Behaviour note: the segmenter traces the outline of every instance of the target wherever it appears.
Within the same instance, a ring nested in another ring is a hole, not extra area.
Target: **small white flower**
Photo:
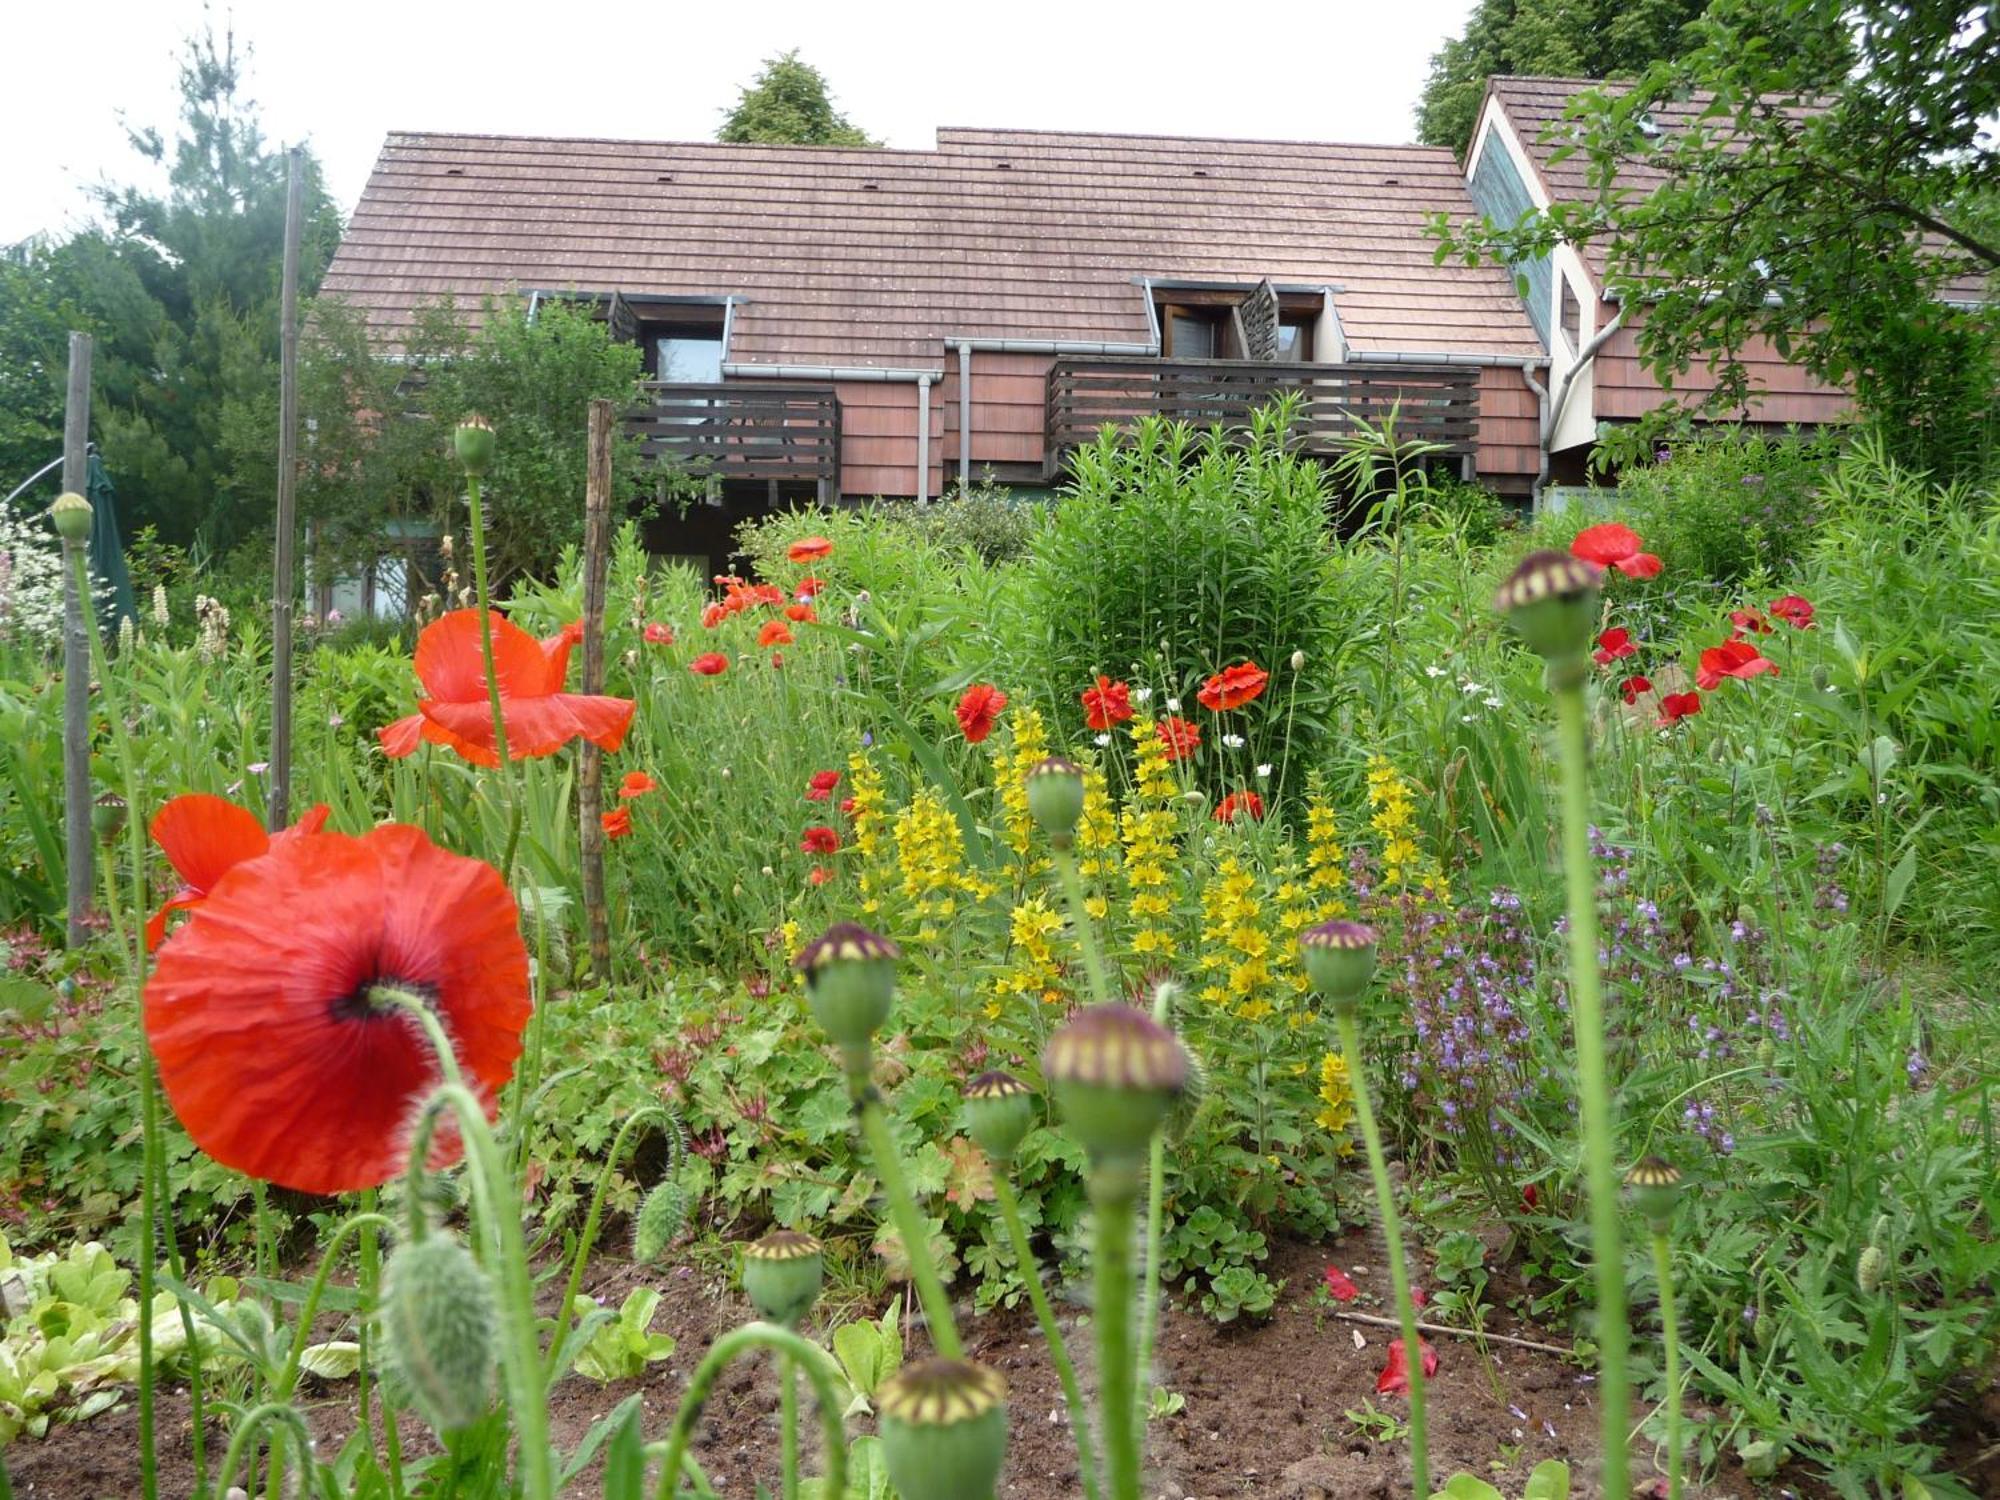
[[[1461,715],[1461,723],[1470,724],[1474,722],[1474,718],[1471,714]]]
[[[1225,747],[1231,750],[1241,748],[1246,742],[1241,734],[1229,733],[1222,736],[1222,742]]]
[[[1434,679],[1443,677],[1447,675],[1447,669],[1433,664],[1425,668],[1426,675]]]
[[[1503,700],[1497,696],[1488,696],[1483,701],[1487,707],[1496,709],[1503,707]]]
[[[1462,691],[1468,695],[1477,695],[1487,691],[1483,686],[1470,679],[1464,679],[1460,685]]]
[[[1108,733],[1099,733],[1094,738],[1094,743],[1101,748],[1108,747],[1112,741],[1112,736]]]
[[[1153,688],[1142,686],[1132,690],[1132,696],[1135,701],[1141,704],[1147,703],[1153,697]]]
[[[1271,763],[1264,763],[1257,766],[1255,774],[1260,779],[1268,780],[1272,773],[1273,768]]]
[[[1164,700],[1164,705],[1169,713],[1178,714],[1181,710],[1181,701],[1176,697],[1169,697]]]

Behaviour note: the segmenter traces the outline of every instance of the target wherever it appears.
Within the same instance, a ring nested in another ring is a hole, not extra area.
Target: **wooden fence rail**
[[[640,439],[645,458],[668,463],[692,476],[718,479],[814,483],[838,489],[840,455],[840,405],[830,385],[790,384],[759,380],[754,382],[711,384],[647,382],[642,388],[642,398],[625,419],[628,431]]]

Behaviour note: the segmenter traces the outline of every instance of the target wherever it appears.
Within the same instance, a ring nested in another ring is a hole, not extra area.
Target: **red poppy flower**
[[[783,657],[782,652],[774,651],[769,660],[769,665],[774,669],[781,669],[783,665]]]
[[[1522,1190],[1522,1199],[1524,1207],[1530,1211],[1537,1210],[1539,1203],[1538,1185],[1531,1183],[1524,1186]]]
[[[796,603],[787,607],[784,612],[787,619],[795,623],[812,624],[818,623],[818,617],[813,605],[806,603]]]
[[[670,646],[675,643],[675,636],[670,627],[658,622],[649,622],[644,626],[643,639],[649,645]]]
[[[1576,535],[1570,549],[1573,556],[1606,568],[1615,568],[1636,580],[1657,577],[1662,570],[1661,558],[1643,551],[1641,538],[1628,527],[1614,522],[1588,527]]]
[[[806,800],[816,802],[829,800],[832,792],[841,780],[841,773],[832,770],[814,772],[809,779],[809,786],[804,795]],[[847,809],[849,803],[843,803],[843,812]]]
[[[624,776],[619,787],[618,794],[621,799],[631,799],[657,790],[658,782],[644,771],[634,770]]]
[[[720,675],[728,669],[729,663],[727,656],[720,653],[710,652],[698,656],[689,663],[689,670],[695,674],[711,677]]]
[[[196,909],[224,874],[242,862],[265,854],[276,844],[321,832],[331,811],[325,803],[314,806],[290,827],[270,836],[255,815],[219,797],[206,794],[184,794],[168,801],[155,816],[149,831],[182,881],[180,889],[147,920],[144,939],[149,950],[159,946],[171,911]]]
[[[841,801],[838,805],[838,810],[842,815],[851,816],[856,806],[856,798],[850,797]]]
[[[828,556],[833,550],[833,543],[824,536],[809,536],[791,544],[787,554],[790,561],[796,564],[804,564]]]
[[[1795,629],[1813,629],[1815,608],[1811,602],[1798,594],[1787,594],[1771,602],[1769,606],[1770,614],[1785,621]]]
[[[1156,727],[1156,733],[1169,762],[1182,760],[1193,754],[1200,742],[1200,731],[1197,725],[1176,715],[1161,718]]]
[[[720,602],[712,602],[704,607],[700,620],[702,628],[712,630],[718,628],[728,616],[730,612]]]
[[[783,590],[772,584],[757,584],[744,587],[739,596],[742,601],[741,607],[746,608],[759,606],[776,607],[786,604],[786,597]]]
[[[1388,1347],[1386,1364],[1378,1376],[1377,1389],[1379,1394],[1408,1396],[1410,1389],[1407,1346],[1399,1336]],[[1424,1376],[1427,1380],[1435,1376],[1439,1363],[1437,1354],[1428,1341],[1420,1338],[1419,1343]]]
[[[1212,711],[1230,710],[1245,705],[1260,696],[1268,682],[1268,673],[1250,662],[1233,665],[1208,678],[1197,694],[1198,702]]]
[[[820,886],[826,884],[834,878],[834,873],[830,868],[823,866],[815,866],[809,873],[808,880],[814,886]]]
[[[581,624],[573,623],[546,641],[539,641],[495,611],[490,614],[495,669],[510,757],[534,758],[553,754],[573,739],[584,738],[609,751],[617,751],[629,729],[636,707],[633,700],[597,695],[568,694],[562,690],[572,648],[581,637]],[[427,696],[419,701],[419,713],[377,731],[385,753],[394,759],[413,753],[420,742],[444,744],[474,763],[488,767],[498,763],[484,664],[479,615],[475,609],[450,612],[424,629],[417,641],[413,666]]]
[[[1104,732],[1133,717],[1129,686],[1121,681],[1115,682],[1107,677],[1099,675],[1093,688],[1085,690],[1079,698],[1086,711],[1087,727],[1093,731]]]
[[[1697,691],[1665,695],[1661,700],[1661,711],[1658,721],[1659,727],[1671,727],[1682,719],[1701,712],[1701,694]]]
[[[1733,627],[1732,638],[1747,634],[1769,634],[1773,628],[1763,614],[1755,610],[1736,610],[1731,612],[1729,617]]]
[[[1619,686],[1625,703],[1629,706],[1634,705],[1640,695],[1653,691],[1653,685],[1648,678],[1642,675],[1635,675],[1624,680]]]
[[[1243,790],[1227,794],[1216,807],[1213,815],[1216,821],[1227,823],[1234,822],[1246,814],[1254,821],[1263,819],[1265,808],[1261,795],[1252,790]]]
[[[1008,696],[992,684],[974,684],[965,692],[956,706],[955,713],[965,739],[970,743],[981,743],[988,737],[998,716],[1008,704]]]
[[[1701,653],[1696,676],[1697,687],[1703,691],[1715,691],[1725,676],[1745,680],[1767,672],[1774,676],[1780,675],[1778,667],[1747,641],[1732,639]]]
[[[632,815],[629,808],[622,806],[600,814],[600,823],[606,836],[614,839],[629,836],[633,831]]]
[[[823,825],[815,825],[806,828],[803,833],[800,846],[802,851],[811,854],[832,854],[840,848],[839,834],[833,829]]]
[[[491,1109],[512,1074],[531,1007],[528,960],[515,904],[498,872],[484,863],[439,849],[418,828],[388,824],[358,838],[335,834],[276,841],[268,854],[238,864],[219,880],[189,924],[164,947],[144,996],[144,1023],[170,1104],[199,1147],[225,1166],[298,1191],[331,1194],[378,1187],[404,1169],[411,1116],[439,1081],[438,1063],[425,1031],[378,996],[386,988],[418,996],[438,1014],[467,1079]],[[459,1154],[456,1131],[440,1131],[434,1164],[447,1164]]]
[[[762,628],[758,637],[758,647],[763,648],[793,644],[794,636],[782,621],[773,620],[767,622]]]
[[[1359,1289],[1349,1276],[1336,1266],[1328,1265],[1324,1272],[1324,1282],[1330,1296],[1335,1300],[1343,1303],[1355,1300],[1358,1295]]]
[[[809,574],[799,580],[795,593],[796,599],[802,603],[811,601],[824,591],[825,585],[823,580],[814,575]]]
[[[1638,646],[1631,639],[1628,631],[1622,627],[1615,627],[1605,631],[1598,637],[1597,646],[1593,653],[1593,659],[1602,665],[1637,654]]]

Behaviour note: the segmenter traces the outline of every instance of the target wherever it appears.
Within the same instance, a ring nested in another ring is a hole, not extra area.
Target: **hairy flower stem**
[[[1088,1186],[1095,1215],[1095,1314],[1099,1352],[1100,1426],[1106,1453],[1106,1492],[1111,1500],[1138,1500],[1140,1489],[1140,1436],[1133,1340],[1134,1291],[1132,1262],[1136,1196],[1135,1164],[1117,1163],[1093,1165]]]
[[[256,1407],[249,1411],[237,1425],[222,1464],[217,1484],[217,1493],[227,1495],[238,1468],[253,1452],[256,1437],[267,1426],[278,1426],[284,1429],[297,1447],[303,1472],[311,1473],[312,1437],[302,1417],[290,1403],[273,1401]]]
[[[1596,1289],[1604,1495],[1629,1494],[1627,1428],[1630,1416],[1628,1341],[1619,1186],[1614,1159],[1614,1125],[1608,1084],[1599,960],[1600,936],[1589,834],[1588,750],[1583,664],[1573,673],[1551,664],[1551,686],[1556,700],[1562,780],[1563,850],[1570,956],[1571,1014],[1577,1058]]]
[[[800,1456],[798,1424],[797,1360],[787,1352],[778,1356],[780,1380],[782,1475],[782,1500],[799,1500]]]
[[[468,473],[469,531],[473,557],[475,596],[479,616],[482,653],[499,768],[510,803],[509,834],[504,857],[500,865],[501,874],[510,880],[522,823],[522,799],[510,758],[500,691],[496,673],[480,478]]]
[[[376,1215],[378,1195],[372,1188],[359,1195],[362,1224],[359,1240],[356,1290],[358,1299],[357,1336],[358,1351],[357,1390],[360,1429],[368,1453],[375,1452],[375,1430],[371,1404],[371,1370],[372,1344],[370,1326],[378,1293],[380,1274],[379,1243],[375,1224],[368,1221]],[[400,1444],[400,1436],[386,1390],[382,1390],[383,1420],[383,1453],[392,1500],[404,1500]]]
[[[1003,1168],[993,1173],[994,1194],[1030,1301],[1064,1394],[1079,1459],[1079,1468],[1086,1500],[1096,1500],[1099,1492],[1098,1465],[1088,1415],[1076,1374],[1044,1288],[1041,1273],[1020,1214],[1018,1200]]]
[[[576,1244],[564,1293],[556,1311],[553,1331],[550,1337],[544,1381],[554,1381],[562,1344],[567,1332],[572,1307],[579,1293],[586,1261],[600,1228],[606,1194],[613,1174],[636,1127],[650,1120],[666,1118],[664,1109],[658,1106],[645,1106],[629,1115],[614,1138],[610,1149],[601,1167],[583,1227]],[[678,1165],[678,1139],[669,1160]]]
[[[864,1085],[856,1107],[892,1215],[929,1328],[933,1347],[941,1357],[957,1360],[964,1358],[962,1343],[932,1257],[925,1224],[910,1193],[881,1102],[871,1086]]]
[[[1165,1131],[1155,1133],[1149,1149],[1146,1229],[1136,1362],[1141,1431],[1145,1431],[1145,1398],[1152,1376],[1153,1355],[1160,1304],[1160,1250],[1163,1233],[1165,1160]],[[1170,1025],[1171,986],[1157,985],[1152,1008],[1153,1019],[1164,1026]]]
[[[825,1353],[795,1333],[776,1324],[760,1321],[747,1324],[715,1340],[693,1374],[667,1443],[656,1500],[675,1500],[682,1469],[690,1466],[687,1451],[702,1410],[724,1368],[739,1355],[757,1348],[768,1348],[803,1368],[814,1389],[821,1420],[826,1469],[821,1494],[838,1497],[846,1494],[847,1453],[840,1405],[826,1369]]]
[[[1410,1439],[1414,1494],[1418,1500],[1429,1500],[1430,1492],[1426,1421],[1426,1389],[1422,1350],[1400,1224],[1380,1133],[1374,1114],[1360,1042],[1358,1021],[1350,1008],[1336,1020],[1348,1072],[1355,1112],[1365,1142],[1383,1236],[1388,1252],[1393,1293],[1396,1301],[1408,1375],[1410,1403]]]
[[[1669,1500],[1681,1500],[1683,1489],[1682,1466],[1683,1451],[1679,1349],[1669,1241],[1665,1233],[1655,1229],[1651,1236],[1652,1251],[1658,1287],[1664,1358]]]
[[[1107,968],[1097,942],[1094,926],[1087,908],[1085,891],[1074,853],[1066,847],[1053,850],[1053,859],[1059,873],[1077,940],[1091,985],[1093,1000],[1098,1004],[1109,1004],[1113,997]]]

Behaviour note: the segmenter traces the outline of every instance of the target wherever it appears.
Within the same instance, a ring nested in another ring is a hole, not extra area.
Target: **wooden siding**
[[[1507,492],[1524,491],[1539,470],[1540,403],[1519,368],[1488,366],[1479,371],[1479,436],[1475,471],[1480,481]]]
[[[1715,389],[1717,380],[1706,367],[1698,363],[1677,377],[1672,393],[1666,392],[1640,361],[1637,350],[1638,330],[1629,323],[1616,332],[1594,361],[1594,413],[1601,420],[1634,420],[1671,398],[1693,405]],[[1749,344],[1741,354],[1758,395],[1744,411],[1727,414],[1733,418],[1778,424],[1820,424],[1844,421],[1852,414],[1849,399],[1845,392],[1819,384],[1799,365],[1784,360],[1764,339]],[[1600,324],[1609,319],[1615,309],[1607,305],[1599,309]]]
[[[758,381],[722,384],[645,383],[641,402],[627,417],[628,429],[641,440],[644,457],[682,469],[691,476],[730,481],[769,481],[833,485],[838,477],[841,413],[832,386]]]
[[[1043,464],[1045,457],[1046,386],[1052,355],[976,350],[971,353],[971,465],[975,484],[982,465]],[[955,482],[961,446],[957,357],[950,351],[944,388],[943,450],[947,482]]]

